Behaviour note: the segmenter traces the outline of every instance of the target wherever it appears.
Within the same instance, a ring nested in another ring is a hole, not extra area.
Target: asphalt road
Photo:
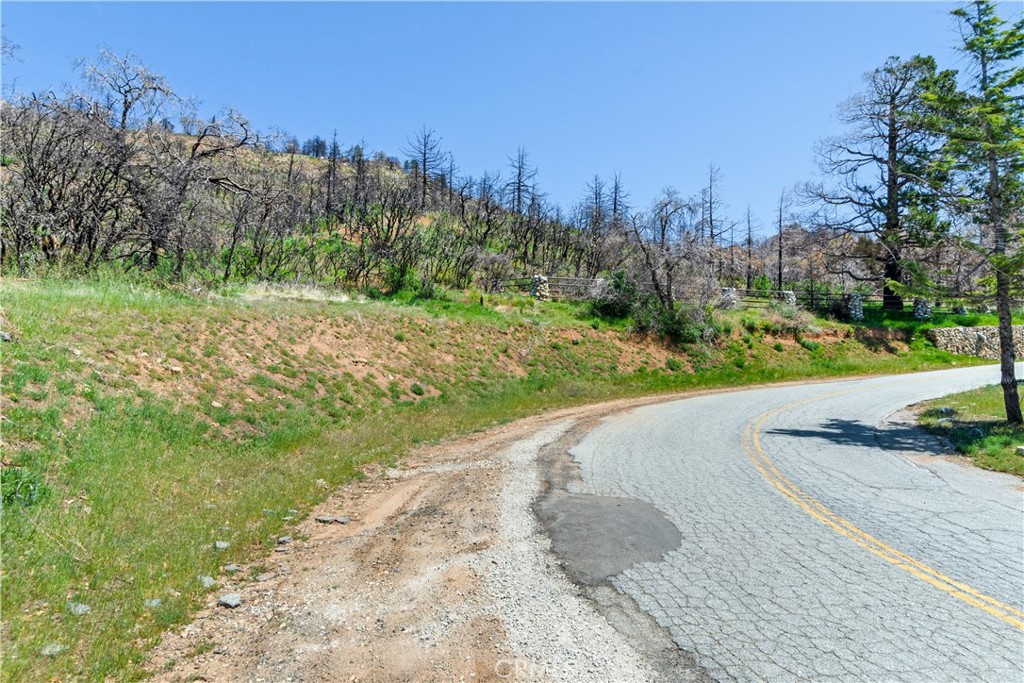
[[[935,452],[935,442],[885,418],[914,402],[998,381],[997,367],[987,367],[715,394],[635,409],[608,419],[571,450],[583,473],[575,493],[636,499],[655,506],[676,526],[683,540],[660,561],[643,561],[612,577],[611,582],[647,612],[717,680],[1024,681],[1024,495],[1020,479],[971,468]]]

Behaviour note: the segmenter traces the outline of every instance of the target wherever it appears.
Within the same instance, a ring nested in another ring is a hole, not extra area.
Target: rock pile
[[[913,312],[915,319],[926,320],[932,318],[932,305],[930,301],[925,299],[918,298],[914,300]]]
[[[795,307],[797,303],[795,292],[790,290],[783,290],[778,293],[779,301],[785,305]]]
[[[858,293],[851,292],[845,296],[845,312],[846,316],[849,320],[858,322],[864,320],[863,303],[863,296]]]
[[[534,275],[532,281],[530,295],[540,301],[548,301],[551,299],[547,277],[542,275]]]
[[[718,303],[718,307],[722,309],[732,309],[740,305],[741,299],[739,292],[736,288],[722,288]]]

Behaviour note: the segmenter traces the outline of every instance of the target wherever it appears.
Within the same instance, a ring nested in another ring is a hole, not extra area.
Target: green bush
[[[674,372],[678,372],[683,369],[683,365],[677,358],[673,357],[668,357],[665,364],[668,369]]]
[[[677,306],[670,310],[660,309],[655,317],[655,332],[660,336],[680,345],[692,344],[700,341],[706,328],[696,320],[697,316],[694,310]]]
[[[623,319],[630,316],[641,298],[635,280],[626,274],[625,271],[619,270],[611,275],[605,292],[598,298],[589,302],[590,314],[596,317],[610,319]]]
[[[417,396],[424,396],[425,392],[424,388],[418,383],[413,383],[410,389],[411,393]]]
[[[774,284],[768,276],[764,274],[759,274],[754,279],[752,283],[754,290],[766,293],[774,288]]]

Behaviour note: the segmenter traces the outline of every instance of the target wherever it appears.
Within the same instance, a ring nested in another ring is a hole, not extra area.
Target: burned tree
[[[441,149],[442,138],[438,137],[434,130],[424,126],[408,141],[403,153],[415,162],[414,171],[415,178],[420,190],[419,209],[426,209],[431,177],[439,174],[445,156]]]

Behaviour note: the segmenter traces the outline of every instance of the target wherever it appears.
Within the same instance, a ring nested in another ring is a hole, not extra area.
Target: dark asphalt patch
[[[600,584],[638,563],[662,561],[664,555],[680,546],[682,538],[677,528],[655,507],[645,502],[633,499],[582,494],[555,494],[544,497],[535,504],[534,511],[545,532],[552,539],[552,549],[573,581],[580,584],[592,586]]]

